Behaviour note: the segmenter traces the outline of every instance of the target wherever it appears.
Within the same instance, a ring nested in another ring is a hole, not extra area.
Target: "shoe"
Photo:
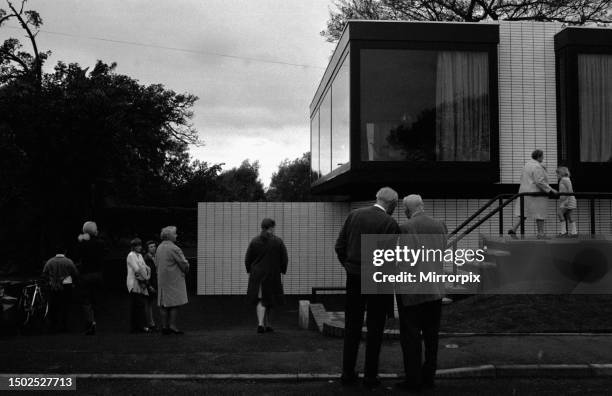
[[[87,335],[95,335],[96,333],[96,323],[94,322],[89,325],[84,334]]]
[[[179,335],[183,335],[184,333],[183,331],[176,329],[168,328],[168,332],[169,330],[170,334]]]
[[[363,385],[366,389],[371,390],[372,390],[382,385],[382,383],[379,378],[378,376],[374,377],[364,377],[363,381]]]
[[[507,231],[508,235],[510,235],[510,237],[514,239],[518,239],[515,231],[511,229]]]
[[[568,237],[571,238],[578,238],[579,236],[579,234],[577,233],[574,234],[573,232],[571,235],[570,233]]]
[[[343,386],[349,386],[354,385],[357,383],[358,379],[358,375],[355,371],[351,373],[343,373],[341,376],[340,381]]]
[[[536,238],[536,239],[543,240],[545,240],[549,238],[545,235],[547,234],[538,234],[537,233]]]
[[[257,333],[261,334],[264,333],[265,333],[265,327],[263,326],[258,326],[257,329]]]
[[[169,335],[173,333],[169,330],[171,329],[166,328],[162,328],[161,330],[161,334],[164,335]]]
[[[272,327],[268,326],[265,327],[265,332],[274,332],[274,329]]]
[[[567,232],[563,233],[560,233],[556,236],[559,238],[565,238],[569,236]]]
[[[420,392],[423,388],[423,386],[419,384],[415,384],[411,382],[407,381],[401,381],[403,382],[396,383],[395,386],[396,389],[401,391],[410,392]]]

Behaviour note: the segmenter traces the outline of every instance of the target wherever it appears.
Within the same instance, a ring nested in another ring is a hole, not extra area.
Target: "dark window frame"
[[[559,165],[568,166],[572,174],[574,187],[581,190],[595,188],[601,191],[612,191],[612,183],[601,183],[601,174],[612,174],[612,162],[584,162],[580,160],[580,144],[579,95],[578,56],[582,54],[589,54],[612,55],[612,31],[608,29],[602,29],[571,27],[560,31],[555,37],[556,84],[557,98],[557,145]]]
[[[354,88],[355,94],[351,93],[352,110],[351,125],[351,158],[352,169],[358,170],[388,173],[406,172],[410,174],[410,180],[422,182],[433,181],[462,181],[471,182],[476,181],[492,183],[500,181],[499,152],[499,115],[498,92],[498,54],[497,43],[422,42],[408,41],[355,40],[350,42],[352,58],[351,63],[351,83]],[[361,159],[361,108],[361,88],[360,83],[361,49],[434,50],[478,51],[487,52],[489,64],[489,95],[490,117],[490,160],[482,162],[458,161],[427,161],[419,162],[397,161],[365,161]]]

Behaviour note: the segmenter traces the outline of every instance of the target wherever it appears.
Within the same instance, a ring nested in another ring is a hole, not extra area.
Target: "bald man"
[[[403,293],[400,287],[396,295],[400,321],[400,341],[403,355],[405,374],[405,380],[396,386],[403,390],[418,391],[424,388],[433,388],[437,362],[438,338],[441,314],[441,303],[445,292],[443,283],[422,283],[421,284],[401,286],[412,288],[412,293]],[[448,231],[444,222],[432,218],[425,214],[425,206],[422,199],[419,195],[408,195],[403,200],[407,221],[401,225],[400,245],[413,249],[439,249],[443,252],[446,248]],[[416,271],[443,273],[443,262],[433,262],[419,263],[412,269]],[[425,360],[422,362],[422,343],[425,347]],[[404,270],[400,265],[400,271]]]
[[[393,312],[393,298],[392,294],[368,295],[361,295],[361,234],[399,234],[399,227],[397,223],[391,216],[397,206],[398,195],[392,188],[384,187],[379,190],[376,195],[376,203],[372,206],[356,209],[349,214],[339,235],[335,247],[338,259],[347,272],[346,285],[345,326],[342,381],[343,385],[350,385],[357,382],[357,374],[355,368],[365,311],[368,311],[366,321],[367,331],[364,378],[363,383],[365,387],[371,389],[380,385],[378,374],[379,356],[386,319],[388,314]]]

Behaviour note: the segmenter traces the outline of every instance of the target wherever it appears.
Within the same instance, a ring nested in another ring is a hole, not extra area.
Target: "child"
[[[562,232],[558,236],[568,236],[568,231],[569,231],[569,236],[574,237],[578,235],[576,224],[572,216],[572,212],[577,206],[575,196],[561,196],[559,200],[558,218],[561,223],[561,228]],[[568,168],[564,166],[559,166],[556,171],[558,178],[559,187],[558,188],[559,193],[573,193],[573,189]],[[567,227],[568,222],[570,229],[568,230]]]

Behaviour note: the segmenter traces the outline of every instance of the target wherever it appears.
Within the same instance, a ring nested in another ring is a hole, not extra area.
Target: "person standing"
[[[363,382],[364,386],[371,389],[381,385],[378,375],[379,357],[387,314],[393,314],[393,296],[388,294],[380,294],[370,295],[361,293],[361,234],[399,234],[399,227],[397,223],[391,216],[397,206],[398,194],[392,188],[384,187],[379,190],[376,195],[376,203],[372,206],[353,210],[346,219],[337,239],[335,246],[337,257],[346,272],[345,334],[344,339],[342,374],[341,381],[344,385],[351,385],[356,383],[358,377],[355,368],[364,318],[364,311],[368,312],[366,322],[367,330],[364,377]]]
[[[405,375],[405,380],[397,384],[398,389],[413,391],[419,391],[422,387],[433,388],[437,362],[438,342],[441,314],[442,299],[445,294],[444,283],[423,282],[414,284],[397,284],[396,295],[400,324],[400,342],[402,350]],[[410,249],[432,249],[436,251],[444,252],[446,248],[448,231],[444,222],[436,220],[425,214],[423,199],[418,195],[408,195],[403,200],[407,221],[400,226],[401,233],[399,246],[406,246]],[[399,271],[414,272],[419,280],[419,272],[424,273],[435,272],[439,274],[444,272],[441,254],[437,261],[433,260],[428,262],[410,263],[403,262],[398,263]],[[425,348],[425,359],[422,361],[422,353],[423,343]]]
[[[157,246],[155,241],[151,240],[146,242],[146,252],[144,256],[145,264],[149,267],[150,273],[150,278],[148,284],[148,297],[146,300],[146,304],[145,308],[146,312],[146,322],[150,330],[156,331],[157,329],[154,316],[153,309],[156,304],[157,298],[157,273],[155,261],[155,255]]]
[[[177,327],[178,308],[188,303],[185,278],[190,266],[182,251],[175,243],[178,236],[176,226],[167,226],[162,229],[160,236],[162,241],[156,250],[155,259],[157,266],[158,288],[158,304],[160,308],[163,335],[174,334],[184,334]]]
[[[557,192],[549,185],[548,180],[546,167],[542,164],[544,155],[542,150],[537,149],[532,152],[531,158],[525,165],[522,172],[519,193],[530,193],[543,192],[548,194],[553,198]],[[548,197],[544,196],[524,196],[524,217],[521,217],[520,208],[520,198],[516,199],[514,211],[518,219],[512,228],[507,232],[511,237],[516,238],[516,232],[518,228],[524,221],[528,217],[535,219],[537,228],[537,237],[541,239],[545,238],[544,223],[547,216],[548,202]]]
[[[558,216],[562,230],[559,236],[564,237],[569,235],[571,237],[577,237],[578,233],[575,220],[573,217],[573,210],[577,208],[577,202],[575,196],[571,195],[566,196],[561,196],[559,200]],[[564,166],[557,167],[558,184],[560,193],[573,193],[573,187],[570,178],[570,172],[568,168]]]
[[[150,329],[146,325],[146,300],[148,297],[148,290],[147,283],[150,278],[150,269],[145,263],[142,253],[142,242],[139,238],[135,238],[130,242],[131,250],[126,259],[127,269],[126,285],[130,296],[131,305],[130,322],[130,331],[133,333],[149,333]]]
[[[286,273],[288,265],[288,254],[283,240],[274,234],[275,230],[275,221],[269,218],[264,218],[261,224],[261,233],[251,240],[246,252],[245,261],[246,271],[249,275],[247,294],[248,301],[255,305],[258,322],[257,333],[272,332],[271,323],[271,308],[284,304],[284,296],[281,275]]]
[[[78,288],[83,311],[85,315],[87,323],[85,335],[93,335],[96,333],[96,324],[95,315],[98,307],[97,304],[98,295],[103,285],[103,264],[106,251],[103,241],[98,236],[98,228],[96,223],[92,221],[86,221],[83,226],[83,233],[78,236],[77,253],[79,258],[78,263],[78,268],[80,275]]]
[[[63,332],[67,331],[68,318],[73,292],[73,283],[78,276],[78,271],[72,260],[65,256],[66,250],[63,246],[58,246],[56,249],[57,254],[48,260],[44,266],[42,273],[42,277],[47,281],[50,291],[49,298],[49,317],[51,321],[51,331],[56,332]]]

